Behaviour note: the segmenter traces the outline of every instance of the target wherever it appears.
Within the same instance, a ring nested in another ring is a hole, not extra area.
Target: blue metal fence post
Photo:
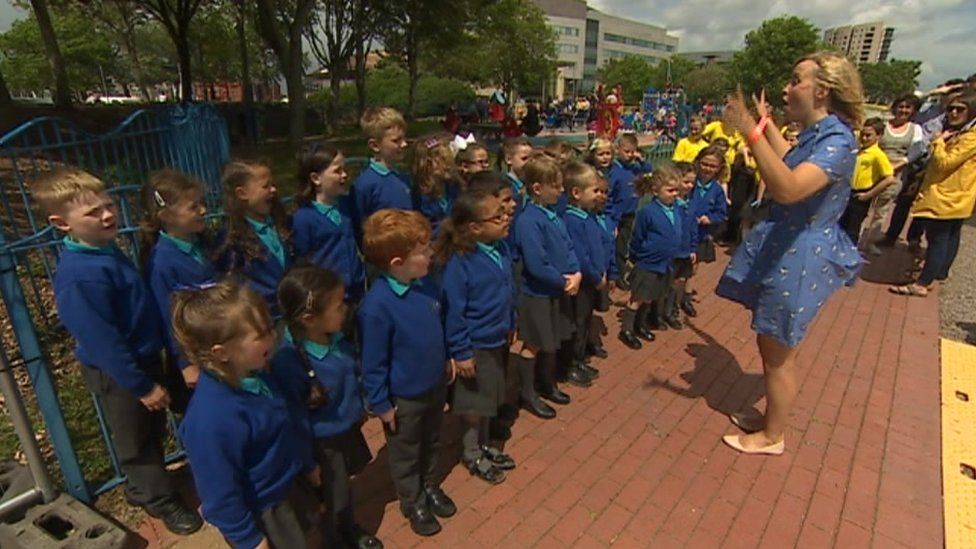
[[[44,422],[55,451],[63,475],[67,491],[78,500],[88,503],[92,502],[92,494],[86,482],[71,440],[57,394],[53,377],[45,361],[16,270],[16,266],[11,253],[6,250],[6,240],[0,230],[0,293],[6,306],[25,366],[29,375]]]

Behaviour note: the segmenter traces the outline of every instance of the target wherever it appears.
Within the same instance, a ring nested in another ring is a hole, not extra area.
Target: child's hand
[[[313,470],[306,473],[305,478],[310,485],[314,487],[318,487],[321,486],[321,466],[316,466]]]
[[[395,414],[397,409],[393,407],[383,413],[378,415],[378,416],[385,426],[391,433],[395,433],[397,429]]]
[[[140,398],[141,403],[150,411],[157,411],[164,410],[170,405],[170,397],[166,389],[157,383],[149,393]]]
[[[862,192],[860,193],[856,193],[855,196],[857,200],[864,202],[864,201],[868,201],[872,198],[868,192]]]
[[[596,287],[597,289],[601,290],[607,287],[608,282],[606,273],[604,274],[600,282]]]
[[[187,365],[181,372],[186,385],[191,389],[195,387],[197,383],[200,373],[200,368],[194,365]]]
[[[459,376],[465,378],[472,378],[475,376],[476,368],[474,358],[465,360],[457,361],[456,360],[454,365]]]
[[[702,225],[709,225],[711,224],[710,219],[705,215],[703,215],[698,218],[698,223]]]
[[[571,275],[563,275],[566,277],[567,281],[566,293],[572,296],[576,295],[579,291],[582,278],[581,273],[578,272]]]

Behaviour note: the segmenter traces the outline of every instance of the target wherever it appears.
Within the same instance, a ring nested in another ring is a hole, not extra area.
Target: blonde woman
[[[763,418],[733,413],[731,421],[748,434],[726,435],[724,443],[743,453],[780,455],[785,450],[784,434],[797,391],[795,352],[821,307],[835,290],[855,280],[861,261],[855,246],[837,225],[848,200],[857,147],[852,130],[861,124],[863,116],[862,87],[857,71],[845,57],[832,52],[818,52],[796,61],[791,79],[784,89],[787,117],[802,126],[797,145],[790,149],[780,130],[771,122],[762,98],[755,100],[760,117],[758,123],[746,107],[741,92],[730,100],[725,112],[726,121],[745,136],[745,142],[754,157],[772,203],[769,218],[756,225],[736,252],[717,287],[717,294],[741,303],[754,312],[752,324],[763,363],[767,407]]]

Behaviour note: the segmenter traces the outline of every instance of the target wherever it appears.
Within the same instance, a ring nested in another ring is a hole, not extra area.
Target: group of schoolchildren
[[[606,357],[593,312],[609,310],[611,290],[630,291],[621,313],[620,339],[633,350],[654,339],[653,329],[680,329],[679,310],[696,315],[688,287],[696,261],[714,260],[713,236],[728,212],[720,177],[726,157],[719,147],[705,146],[689,161],[652,168],[642,161],[635,136],[593,140],[581,162],[572,146],[556,142],[536,151],[524,137],[507,141],[499,153],[500,171],[490,170],[488,149],[470,139],[436,134],[413,142],[410,177],[396,170],[408,146],[403,117],[391,108],[372,108],[360,120],[373,158],[351,186],[341,151],[316,143],[301,150],[294,213],[287,213],[266,163],[234,159],[224,167],[221,184],[225,219],[218,234],[210,234],[203,186],[180,172],[166,169],[152,174],[143,188],[144,221],[140,224],[140,269],[119,248],[116,204],[99,178],[66,167],[41,176],[31,193],[53,226],[66,234],[54,282],[57,312],[73,338],[86,385],[100,400],[127,483],[126,497],[179,534],[193,533],[203,524],[199,515],[182,501],[162,465],[167,408],[183,414],[179,430],[205,516],[234,547],[300,547],[314,524],[326,545],[376,548],[383,543],[355,523],[350,482],[373,459],[361,430],[368,411],[383,423],[391,476],[402,511],[418,535],[435,535],[457,506],[441,488],[437,468],[440,429],[446,406],[461,422],[462,463],[474,476],[496,485],[516,463],[495,441],[507,439],[520,407],[539,418],[552,418],[570,399],[557,383],[589,387],[599,375],[589,357]]]

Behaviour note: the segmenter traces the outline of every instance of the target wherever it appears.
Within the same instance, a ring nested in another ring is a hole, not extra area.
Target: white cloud
[[[976,3],[971,0],[808,0],[799,3],[794,0],[590,0],[590,5],[605,12],[663,26],[680,38],[679,51],[736,49],[742,47],[744,35],[765,19],[782,15],[795,15],[807,18],[820,29],[844,24],[882,21],[895,29],[891,57],[922,60],[921,87],[930,87],[952,77],[964,77],[976,72],[976,55]]]

